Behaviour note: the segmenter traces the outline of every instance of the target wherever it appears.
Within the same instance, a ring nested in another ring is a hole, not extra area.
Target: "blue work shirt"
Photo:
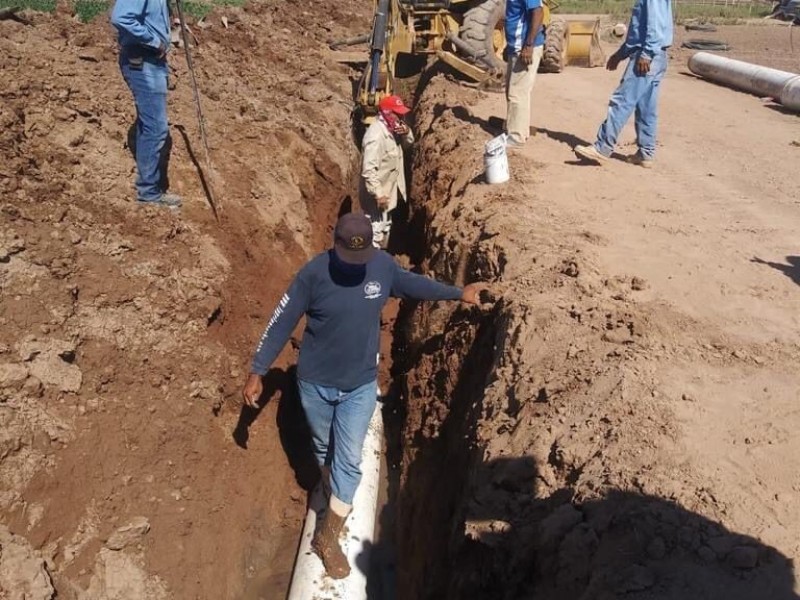
[[[119,43],[121,47],[145,46],[157,49],[161,47],[169,50],[170,42],[170,22],[168,4],[168,0],[116,0],[111,16],[111,22],[119,32]]]
[[[462,290],[410,272],[398,266],[390,255],[380,250],[366,265],[357,266],[342,264],[332,250],[315,257],[301,269],[278,304],[258,344],[251,368],[252,373],[264,375],[285,345],[301,317],[305,314],[306,322],[298,363],[298,378],[308,382],[345,391],[351,391],[376,379],[379,344],[381,311],[389,297],[424,300],[456,300],[461,298]]]
[[[505,30],[507,47],[515,52],[521,51],[524,43],[528,36],[530,29],[532,11],[543,6],[541,0],[507,0],[505,18]],[[534,39],[534,46],[543,46],[545,37],[544,32],[544,28],[541,26]]]
[[[620,58],[625,59],[638,52],[645,57],[651,59],[666,48],[672,45],[673,39],[673,16],[671,0],[638,0],[633,9],[625,42],[618,52]]]

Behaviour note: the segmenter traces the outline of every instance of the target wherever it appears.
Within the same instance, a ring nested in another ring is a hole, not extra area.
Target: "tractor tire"
[[[485,0],[465,12],[460,30],[460,38],[472,46],[493,69],[505,70],[505,61],[497,54],[500,49],[495,46],[495,31],[503,32],[502,27],[498,28],[505,16],[505,0]]]
[[[549,73],[559,73],[563,70],[567,63],[568,25],[566,21],[562,19],[553,19],[545,30],[545,41],[543,50],[543,54],[539,71]]]

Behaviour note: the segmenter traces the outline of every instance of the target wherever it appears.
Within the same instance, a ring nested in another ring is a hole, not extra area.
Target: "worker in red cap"
[[[408,148],[414,141],[413,133],[402,118],[411,111],[399,96],[385,96],[380,102],[378,116],[365,133],[362,145],[362,167],[359,197],[362,211],[369,216],[373,229],[373,243],[378,247],[387,248],[391,224],[391,214],[398,202],[398,194],[408,199],[405,178],[404,148]]]

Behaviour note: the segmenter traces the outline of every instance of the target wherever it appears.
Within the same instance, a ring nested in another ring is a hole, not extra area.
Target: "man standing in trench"
[[[351,569],[338,541],[361,477],[360,465],[363,444],[377,401],[377,358],[379,343],[381,310],[389,297],[424,300],[460,300],[469,304],[480,305],[479,295],[487,286],[479,282],[460,288],[444,284],[400,268],[391,256],[372,245],[373,228],[369,218],[359,212],[341,216],[335,227],[333,248],[315,257],[301,269],[280,301],[258,344],[243,394],[246,404],[255,408],[263,391],[262,377],[281,351],[301,317],[305,314],[306,322],[297,368],[300,399],[311,430],[313,451],[322,472],[324,487],[330,476],[329,504],[311,545],[321,559],[329,576],[339,579],[348,576]]]
[[[506,81],[507,114],[506,119],[507,146],[512,149],[524,147],[530,135],[531,97],[536,76],[543,52],[544,34],[542,26],[544,11],[541,0],[507,0],[505,18],[507,72]]]
[[[414,141],[413,134],[403,118],[410,110],[398,96],[386,96],[379,103],[379,112],[377,117],[366,131],[362,143],[362,175],[359,188],[360,209],[371,218],[373,230],[373,242],[377,247],[387,248],[392,221],[391,214],[398,204],[398,195],[402,195],[407,202],[407,194],[405,174],[404,147],[409,148]]]
[[[575,147],[575,153],[580,157],[602,165],[611,155],[620,134],[631,114],[635,112],[635,126],[638,151],[626,158],[629,162],[647,168],[652,167],[655,153],[659,93],[662,81],[667,69],[668,58],[666,50],[671,46],[673,39],[673,17],[671,0],[638,0],[633,9],[625,42],[607,61],[607,70],[615,71],[622,60],[630,59],[618,87],[610,99],[607,118],[600,128],[594,145]]]
[[[168,0],[116,0],[110,20],[119,32],[120,55],[119,60],[121,72],[133,95],[137,114],[135,126],[136,133],[135,154],[137,169],[137,202],[142,205],[159,206],[179,208],[182,200],[176,195],[167,193],[164,187],[169,135],[167,108],[168,67],[166,58],[170,43],[170,22]]]

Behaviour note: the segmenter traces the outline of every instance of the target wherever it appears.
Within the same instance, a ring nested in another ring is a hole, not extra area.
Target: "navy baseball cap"
[[[373,231],[370,219],[364,213],[348,213],[338,219],[334,233],[334,249],[338,257],[344,262],[352,264],[366,264],[375,254],[377,250],[373,245]]]

